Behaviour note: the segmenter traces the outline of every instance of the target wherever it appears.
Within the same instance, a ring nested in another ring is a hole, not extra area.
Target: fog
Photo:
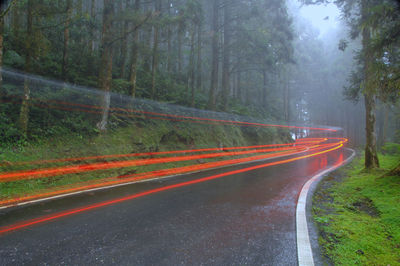
[[[291,79],[293,94],[295,98],[294,111],[300,120],[318,124],[328,124],[342,127],[354,146],[362,146],[365,142],[365,109],[362,98],[350,99],[345,94],[345,90],[350,86],[351,72],[358,67],[356,57],[362,48],[360,37],[352,39],[350,35],[352,29],[346,22],[338,7],[334,4],[305,5],[296,1],[290,1],[289,8],[294,20],[294,26],[297,38],[294,45],[296,64],[291,67]],[[396,139],[395,135],[398,124],[398,103],[384,103],[378,100],[376,130],[378,145],[382,145],[386,141],[392,141]],[[344,51],[339,49],[339,43],[344,39],[348,45]]]

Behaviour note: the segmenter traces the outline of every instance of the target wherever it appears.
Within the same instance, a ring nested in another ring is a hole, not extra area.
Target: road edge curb
[[[313,193],[313,191],[310,191],[311,186],[318,183],[327,174],[339,168],[344,166],[353,160],[355,156],[356,152],[352,149],[346,148],[352,152],[351,156],[345,160],[342,164],[333,166],[315,175],[304,184],[299,195],[296,208],[296,242],[297,246],[298,266],[314,266],[314,260],[310,238],[307,219],[307,201],[308,196],[312,195],[308,192]]]

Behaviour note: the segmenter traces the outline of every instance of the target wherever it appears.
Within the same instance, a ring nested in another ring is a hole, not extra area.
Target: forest
[[[400,265],[400,0],[4,0],[0,8],[0,265],[276,265],[350,265]]]
[[[111,100],[122,94],[130,98],[193,108],[188,110],[208,110],[286,124],[340,126],[353,147],[362,147],[366,142],[366,167],[379,166],[376,151],[385,141],[400,141],[399,72],[399,31],[400,27],[399,6],[396,1],[356,0],[335,0],[342,18],[337,28],[323,36],[298,11],[298,5],[327,4],[325,0],[282,1],[278,0],[85,0],[12,0],[3,4],[0,20],[0,65],[3,70],[1,74],[0,140],[3,150],[40,141],[46,138],[78,133],[81,137],[96,136],[126,123],[109,114]],[[79,86],[83,88],[95,88],[102,92],[98,105],[103,110],[96,116],[61,114],[38,108],[46,100],[54,98],[85,103],[93,101],[92,96],[64,93],[68,86]],[[35,95],[43,85],[21,76],[19,82],[13,81],[17,76],[9,71],[25,73],[59,82],[59,90]]]

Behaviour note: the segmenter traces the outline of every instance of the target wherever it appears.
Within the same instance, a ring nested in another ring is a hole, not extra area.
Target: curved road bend
[[[297,265],[295,221],[295,211],[297,198],[303,184],[312,176],[324,169],[351,155],[342,149],[323,155],[279,165],[249,171],[183,187],[172,189],[46,222],[0,235],[0,265],[43,264],[60,265],[64,264],[71,265],[114,264],[121,265],[241,265],[245,264],[258,265]],[[0,227],[70,209],[89,205],[165,186],[263,163],[266,161],[228,167],[131,185],[54,200],[31,205],[0,210]]]

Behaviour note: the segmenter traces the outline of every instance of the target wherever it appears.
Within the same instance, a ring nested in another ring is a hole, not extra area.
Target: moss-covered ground
[[[388,144],[382,149],[384,153],[379,155],[381,169],[366,171],[363,166],[363,157],[362,153],[349,165],[333,173],[321,182],[313,198],[313,210],[314,220],[318,227],[320,235],[319,241],[326,264],[341,265],[400,265],[400,176],[391,176],[386,173],[398,164],[400,160],[400,144]]]

